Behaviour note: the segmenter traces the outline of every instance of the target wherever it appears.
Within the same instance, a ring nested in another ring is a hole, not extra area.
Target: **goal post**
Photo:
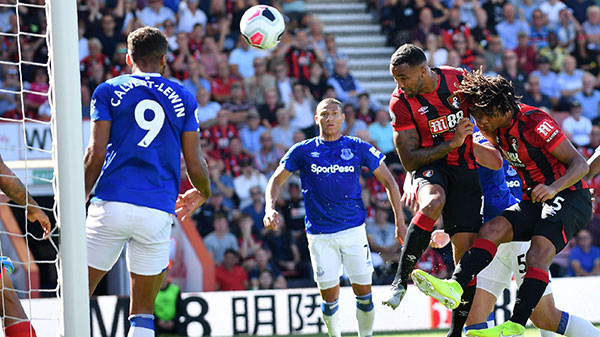
[[[61,336],[70,337],[90,336],[87,255],[85,231],[85,214],[81,101],[78,47],[77,1],[47,0],[48,30],[49,41],[51,104],[53,108],[53,132],[56,150],[54,159],[57,189],[55,194],[58,216],[57,220],[60,227],[60,239],[59,280],[61,307]]]

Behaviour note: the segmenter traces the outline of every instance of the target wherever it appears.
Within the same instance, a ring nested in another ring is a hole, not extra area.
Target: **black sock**
[[[462,337],[463,329],[464,325],[466,322],[475,294],[476,289],[476,285],[472,285],[463,288],[464,291],[461,300],[461,304],[457,308],[452,311],[452,321],[447,337]]]
[[[460,284],[463,289],[465,289],[478,273],[486,267],[492,260],[496,252],[497,248],[495,244],[488,240],[478,238],[474,243],[472,247],[464,254],[456,268],[452,277],[454,279]]]
[[[543,295],[549,281],[549,277],[546,271],[536,268],[527,268],[524,280],[518,291],[517,297],[512,316],[510,320],[523,326],[526,324],[534,309]]]
[[[413,271],[416,264],[428,246],[431,239],[431,231],[427,231],[423,229],[411,222],[408,228],[403,247],[402,248],[398,267],[395,278],[392,284],[402,284],[406,289],[410,273]]]

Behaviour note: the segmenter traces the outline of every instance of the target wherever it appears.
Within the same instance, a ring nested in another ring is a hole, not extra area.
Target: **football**
[[[284,18],[278,10],[270,6],[264,5],[258,5],[250,8],[243,14],[240,24],[240,32],[250,46],[261,49],[269,49],[276,46],[279,42],[285,29],[285,25]]]

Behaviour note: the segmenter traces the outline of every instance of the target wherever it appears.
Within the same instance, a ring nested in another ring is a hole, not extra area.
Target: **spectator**
[[[254,256],[255,252],[262,247],[262,242],[256,239],[256,237],[253,233],[254,221],[250,215],[242,213],[238,221],[238,225],[240,234],[239,240],[239,254],[241,258],[245,263],[245,265],[252,265],[254,268],[254,262],[247,261]],[[261,230],[265,229],[261,222]]]
[[[235,178],[242,174],[242,167],[245,165],[252,166],[252,157],[242,148],[241,141],[239,137],[230,138],[229,147],[224,155],[225,171],[230,174]],[[235,186],[235,179],[234,181],[234,188]],[[236,194],[238,192],[236,189]]]
[[[172,334],[180,335],[184,334],[183,325],[179,322],[183,317],[185,310],[181,296],[181,291],[179,287],[171,282],[170,275],[170,266],[167,273],[164,277],[155,301],[154,324],[154,329],[157,335]]]
[[[372,144],[377,147],[380,151],[386,155],[386,157],[393,156],[395,155],[394,151],[393,136],[393,129],[390,123],[390,119],[389,114],[386,110],[378,110],[376,116],[376,121],[368,126],[368,129]]]
[[[535,48],[530,44],[529,38],[527,32],[519,32],[517,38],[518,42],[518,46],[513,50],[517,56],[518,64],[518,69],[526,74],[530,73],[536,69],[536,58],[537,56]]]
[[[176,37],[177,49],[173,51],[170,58],[169,63],[170,68],[173,73],[174,77],[181,81],[185,80],[187,73],[189,64],[196,61],[194,57],[189,49],[189,37],[187,33],[177,32]]]
[[[88,45],[89,55],[81,61],[81,71],[82,79],[87,79],[91,74],[91,69],[93,65],[97,63],[108,69],[110,65],[110,59],[106,55],[102,54],[102,45],[100,41],[96,38],[90,38],[88,41]],[[22,47],[24,55],[32,51],[31,46],[26,45]],[[27,77],[23,77],[25,81],[31,81]],[[33,59],[31,60],[25,59],[25,61],[33,61]]]
[[[586,21],[586,12],[587,8],[594,4],[591,0],[565,0],[565,3],[569,10],[573,15],[577,22],[582,23]]]
[[[469,27],[465,23],[461,21],[460,10],[456,7],[455,7],[448,10],[448,20],[441,24],[442,36],[443,45],[449,48],[454,48],[454,36],[458,35],[462,35],[466,39],[468,48],[471,49],[475,47],[475,41],[471,34]]]
[[[536,74],[532,73],[528,78],[527,86],[527,90],[522,99],[522,103],[529,105],[547,109],[547,110],[551,110],[553,105],[549,97],[540,91],[540,79]]]
[[[528,22],[532,22],[533,20],[533,13],[534,11],[539,9],[539,5],[541,1],[537,0],[518,0],[516,3],[516,7],[518,8],[519,14],[524,16]]]
[[[581,91],[582,87],[582,83],[584,71],[576,68],[576,61],[574,57],[567,55],[563,61],[563,67],[564,71],[558,74],[558,79],[559,85],[561,92],[561,96],[563,100],[571,100],[573,95]]]
[[[200,24],[204,29],[207,22],[207,17],[205,13],[198,7],[199,0],[183,0],[179,2],[179,8],[177,14],[179,18],[178,31],[181,32],[189,33],[193,30],[195,25]]]
[[[287,287],[286,279],[282,276],[278,267],[270,261],[270,252],[264,249],[258,249],[255,253],[255,257],[256,265],[249,273],[251,289],[259,289],[259,277],[261,273],[265,271],[269,271],[272,273],[274,281],[273,286],[274,289],[283,289]]]
[[[287,74],[288,70],[284,62],[274,62],[274,72],[276,79],[277,88],[281,102],[286,106],[288,106],[291,100],[292,94],[292,85],[293,83],[290,78]]]
[[[222,201],[221,203],[225,209],[231,210],[235,209],[234,194],[233,176],[225,171],[225,166],[223,160],[208,158],[208,167],[211,180],[211,191],[218,192],[222,194]]]
[[[224,257],[222,263],[215,269],[216,287],[216,291],[239,291],[248,289],[248,277],[246,271],[239,264],[239,256],[235,249],[227,249],[224,253]]]
[[[86,57],[89,55],[88,44],[88,40],[84,35],[86,32],[85,24],[82,20],[78,20],[78,42],[79,60],[80,62]]]
[[[201,129],[205,130],[211,127],[217,123],[217,117],[218,113],[221,109],[221,105],[217,102],[213,101],[210,101],[210,93],[205,87],[201,86],[198,90],[196,94],[196,99],[198,103],[198,107],[196,111],[196,117]]]
[[[579,32],[576,39],[575,44],[575,49],[570,55],[574,56],[577,62],[577,68],[586,71],[590,72],[596,75],[598,74],[597,55],[597,51],[589,49],[588,45],[589,47],[587,36],[584,32]]]
[[[262,125],[260,125],[260,118],[258,113],[255,109],[251,109],[248,113],[247,118],[245,125],[240,130],[240,138],[242,142],[242,147],[247,151],[254,154],[258,152],[261,148],[260,135],[267,129]]]
[[[235,192],[239,199],[239,209],[243,210],[248,206],[252,205],[254,200],[251,191],[253,187],[257,186],[259,190],[259,193],[263,193],[267,184],[267,179],[265,175],[257,171],[253,164],[253,160],[250,158],[240,161],[241,170],[241,174],[234,178],[234,186]]]
[[[582,24],[583,29],[588,39],[588,48],[595,51],[600,51],[600,8],[596,5],[592,5],[587,8],[586,12],[587,16],[587,20]]]
[[[573,143],[574,145],[579,146],[587,146],[590,142],[590,136],[592,129],[592,125],[590,120],[582,116],[582,106],[577,100],[573,100],[570,104],[570,116],[565,119],[562,124],[562,130]]]
[[[471,28],[471,33],[476,43],[476,47],[480,52],[484,52],[487,46],[493,35],[492,31],[487,27],[488,19],[487,14],[485,10],[479,7],[475,12],[475,16],[477,25]]]
[[[321,50],[316,45],[314,41],[309,41],[306,32],[300,29],[296,34],[295,41],[284,45],[276,52],[276,57],[280,57],[284,56],[288,67],[288,75],[292,78],[294,78],[299,81],[307,80],[310,76],[310,64],[316,60],[321,62],[325,61],[325,56]]]
[[[285,221],[281,221],[278,225],[276,230],[268,231],[264,238],[265,245],[268,246],[272,253],[272,260],[280,269],[283,275],[287,278],[293,277],[298,278],[310,277],[308,266],[301,264],[301,260],[299,250],[294,238],[291,233],[287,228]]]
[[[30,93],[26,93],[24,102],[27,114],[29,117],[38,115],[38,110],[48,99],[49,90],[48,75],[46,68],[37,68],[34,73],[34,81],[27,87],[25,88],[32,92]]]
[[[592,120],[598,117],[598,110],[600,106],[600,92],[595,87],[595,78],[592,74],[585,72],[582,78],[582,90],[578,92],[573,95],[573,99],[577,101],[581,104],[582,108],[582,113],[585,118]]]
[[[318,101],[322,100],[324,94],[327,87],[327,77],[322,66],[320,62],[316,61],[310,65],[310,77],[306,80],[302,82],[309,90],[312,96],[313,100]]]
[[[249,216],[252,220],[252,231],[258,238],[262,239],[264,235],[268,230],[263,224],[263,219],[265,212],[265,205],[263,197],[263,191],[260,186],[254,186],[249,189],[251,203],[242,209],[242,214]]]
[[[255,154],[256,162],[256,166],[259,171],[264,174],[269,178],[273,172],[278,165],[279,164],[279,160],[283,157],[284,153],[281,148],[275,146],[274,143],[272,134],[270,130],[264,130],[260,135],[260,150]]]
[[[504,51],[502,60],[503,64],[503,69],[500,73],[501,76],[512,82],[516,94],[522,96],[525,92],[525,83],[527,79],[527,75],[518,69],[518,64],[517,55],[514,51],[510,50]]]
[[[225,214],[219,213],[214,215],[213,225],[214,231],[207,235],[203,240],[207,249],[210,253],[216,265],[223,263],[225,252],[229,249],[238,250],[238,242],[235,236],[230,231],[229,226],[229,222]]]
[[[548,46],[541,49],[538,52],[539,55],[544,56],[548,59],[551,65],[552,70],[557,73],[561,72],[563,69],[563,64],[564,58],[569,54],[566,50],[562,48],[558,45],[558,38],[555,32],[551,31],[548,35]]]
[[[0,84],[0,88],[1,88],[7,91],[0,92],[0,117],[9,118],[19,118],[17,115],[17,108],[21,106],[20,95],[7,92],[8,91],[12,91],[17,92],[21,90],[21,87],[18,75],[18,68],[14,66],[6,66],[2,68],[4,72],[3,80]]]
[[[244,79],[244,88],[248,99],[257,105],[265,103],[265,94],[267,91],[276,89],[276,82],[275,77],[267,72],[267,59],[258,57],[253,60],[254,71],[254,75]]]
[[[345,135],[356,137],[358,131],[367,129],[367,124],[363,121],[356,118],[356,110],[353,104],[345,104],[343,107],[343,112],[345,116],[345,119],[341,126],[342,134]]]
[[[600,275],[600,248],[592,245],[592,237],[590,232],[586,229],[582,229],[576,236],[576,246],[571,251],[569,258],[569,267],[568,274],[571,276],[587,276]]]
[[[290,121],[290,125],[304,132],[307,138],[311,138],[316,135],[316,131],[313,108],[314,102],[307,88],[300,83],[295,83],[293,86],[293,95],[288,107],[291,119]]]
[[[323,64],[324,69],[326,73],[326,76],[331,76],[334,72],[335,62],[340,59],[345,60],[349,60],[346,54],[342,52],[338,49],[336,44],[335,35],[329,33],[325,35],[325,60]]]
[[[382,7],[382,13],[381,17],[382,25],[382,30],[387,36],[387,40],[386,45],[393,46],[398,46],[407,42],[409,42],[409,37],[410,31],[419,23],[418,16],[421,5],[418,7],[415,0],[397,0],[399,1],[389,0],[391,1],[386,1]]]
[[[583,30],[582,26],[578,22],[568,8],[564,8],[559,12],[560,24],[557,28],[557,34],[559,42],[559,46],[565,49],[571,53],[575,48],[575,40],[577,37],[577,32]]]
[[[440,26],[447,21],[448,17],[448,9],[442,4],[440,0],[426,0],[424,9],[425,7],[431,10],[433,18],[433,24]]]
[[[162,30],[166,37],[167,37],[168,45],[168,51],[172,53],[178,49],[177,36],[175,29],[175,23],[169,19],[166,19],[162,24]]]
[[[290,18],[291,22],[294,27],[304,26],[304,19],[306,15],[306,8],[304,0],[288,0],[282,2],[281,10]]]
[[[118,44],[111,64],[109,73],[111,77],[115,77],[126,74],[131,74],[132,72],[131,66],[128,65],[126,61],[127,47],[126,43],[123,42]]]
[[[215,149],[219,151],[222,155],[226,150],[229,146],[231,139],[239,137],[239,132],[237,128],[234,124],[229,121],[229,116],[230,112],[227,110],[222,108],[222,109],[218,111],[216,119],[216,124],[202,131],[202,138],[208,139]]]
[[[223,61],[218,64],[217,68],[218,76],[211,81],[211,93],[214,100],[220,103],[227,101],[231,96],[231,87],[233,83],[239,82],[230,72],[229,66],[227,61]]]
[[[200,62],[193,58],[191,58],[187,63],[187,78],[183,80],[183,86],[187,89],[192,93],[198,93],[200,87],[201,87],[207,90],[210,98],[211,83],[209,79],[205,72],[204,68]]]
[[[454,6],[458,8],[460,13],[460,17],[467,27],[472,28],[476,26],[477,24],[476,16],[475,12],[480,8],[479,1],[471,0],[463,0],[458,2],[454,2]]]
[[[224,195],[220,190],[215,190],[217,191],[212,191],[211,197],[201,207],[197,212],[193,214],[192,219],[195,223],[197,231],[203,238],[214,231],[214,219],[217,214],[227,214],[231,213],[232,209],[228,209],[223,205]]]
[[[547,19],[547,24],[550,29],[554,30],[558,27],[559,23],[559,14],[562,9],[567,9],[566,5],[562,2],[557,0],[547,0],[540,4],[540,8],[541,12],[543,12]]]
[[[535,9],[532,14],[532,19],[531,30],[529,36],[529,40],[531,45],[537,50],[541,49],[548,46],[548,34],[550,30],[546,25],[545,14],[539,9]]]
[[[422,8],[419,14],[419,22],[417,26],[413,27],[409,35],[409,41],[414,42],[418,41],[421,45],[425,45],[426,40],[426,36],[431,33],[437,36],[441,35],[441,30],[438,26],[433,23],[433,17],[431,9],[427,8]]]
[[[148,0],[149,6],[145,7],[141,10],[141,15],[140,19],[144,25],[153,27],[157,27],[169,18],[172,22],[176,22],[175,14],[171,8],[164,6],[164,0]]]
[[[221,52],[213,36],[205,35],[202,40],[201,50],[199,59],[200,63],[204,66],[204,69],[208,77],[218,77],[218,72],[219,64],[223,63],[227,64],[227,56]]]
[[[505,49],[515,49],[518,44],[517,40],[517,36],[519,32],[523,31],[530,35],[530,29],[528,24],[525,18],[520,18],[517,22],[515,7],[511,3],[506,3],[503,8],[503,14],[504,20],[497,24],[496,29],[497,34],[501,39],[503,45]]]
[[[189,34],[189,48],[190,52],[195,58],[199,58],[202,46],[202,41],[204,37],[204,29],[202,24],[196,23],[193,27],[192,31]]]
[[[294,143],[294,140],[293,140],[295,132],[300,131],[295,127],[290,126],[290,116],[287,110],[281,108],[276,111],[277,125],[271,130],[274,145],[283,151],[287,151]]]
[[[373,266],[378,274],[384,274],[390,269],[392,263],[397,261],[397,257],[400,252],[401,247],[396,237],[396,229],[394,224],[388,221],[389,214],[387,209],[383,207],[376,207],[375,216],[367,220],[366,231],[372,258]]]
[[[278,124],[276,114],[278,110],[284,107],[283,103],[280,102],[276,89],[271,89],[269,90],[265,90],[264,96],[265,102],[258,105],[257,110],[261,119],[261,124],[270,126]]]
[[[499,35],[497,31],[497,25],[503,21],[505,17],[504,8],[508,1],[506,0],[492,0],[485,2],[482,6],[486,13],[488,18],[487,23],[487,27],[493,35]]]
[[[447,60],[448,52],[445,48],[439,48],[439,42],[438,36],[432,33],[428,33],[426,37],[426,42],[424,51],[428,61],[427,62],[430,67],[438,67],[441,65],[445,65]]]
[[[503,68],[503,56],[504,50],[502,46],[502,42],[500,38],[496,36],[497,37],[492,37],[490,43],[489,43],[487,52],[485,54],[485,59],[486,69],[493,72],[498,73],[502,72]]]
[[[254,76],[255,71],[253,65],[255,59],[263,58],[264,54],[256,48],[251,48],[249,44],[244,39],[241,33],[238,38],[237,47],[231,51],[229,58],[229,62],[232,74],[241,80]]]
[[[321,51],[325,51],[326,47],[325,35],[323,32],[323,25],[321,21],[315,16],[311,16],[309,28],[310,32],[308,39],[314,41],[316,47],[318,47]]]
[[[356,118],[361,120],[368,124],[370,124],[374,122],[376,118],[375,108],[372,108],[372,106],[369,94],[366,91],[358,95],[358,103],[357,114]]]
[[[300,185],[296,182],[290,182],[288,185],[289,198],[284,199],[281,208],[285,223],[290,231],[295,234],[300,234],[304,233],[305,227],[305,205],[302,193],[301,192]]]
[[[553,106],[557,105],[560,98],[560,88],[558,84],[558,78],[556,74],[551,71],[550,61],[544,56],[539,56],[537,62],[537,70],[533,71],[531,74],[535,75],[539,80],[540,84],[540,92],[548,96],[550,99]]]
[[[345,104],[348,103],[357,104],[357,95],[365,91],[360,83],[350,72],[345,59],[336,61],[333,75],[328,79],[328,84],[334,87],[338,98],[341,101]]]
[[[123,16],[115,16],[110,13],[106,13],[102,16],[100,25],[94,22],[91,22],[92,31],[90,33],[91,36],[98,38],[102,45],[102,54],[106,55],[110,60],[114,56],[117,45],[118,44],[125,41],[124,37],[121,33],[123,25]]]
[[[460,34],[453,36],[455,51],[460,55],[461,61],[461,65],[465,68],[469,70],[473,70],[473,63],[475,59],[476,55],[474,50],[468,48],[468,46],[466,38]]]
[[[259,274],[258,281],[258,287],[257,289],[261,290],[274,289],[274,282],[275,282],[273,273],[269,270],[264,270]]]
[[[235,81],[237,82],[232,83],[230,89],[230,99],[223,103],[223,108],[229,110],[231,113],[229,117],[230,122],[234,123],[238,126],[241,126],[248,118],[249,112],[255,110],[255,106],[253,102],[249,100],[244,98],[244,93],[243,88],[241,82]]]

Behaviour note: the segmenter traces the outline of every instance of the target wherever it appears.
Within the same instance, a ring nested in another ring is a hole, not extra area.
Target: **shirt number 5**
[[[141,129],[149,131],[146,134],[137,145],[145,148],[149,146],[159,133],[164,123],[165,115],[164,109],[162,107],[157,101],[146,99],[141,101],[136,105],[134,113],[135,119],[136,122]],[[147,121],[145,118],[145,114],[146,110],[151,110],[153,113],[153,117]]]

